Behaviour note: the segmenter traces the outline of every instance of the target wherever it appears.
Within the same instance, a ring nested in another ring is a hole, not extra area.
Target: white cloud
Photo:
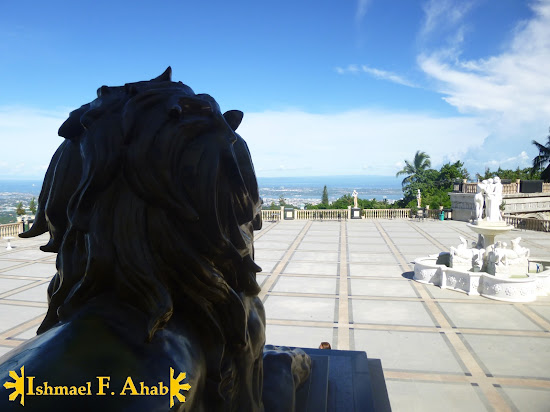
[[[393,175],[402,168],[403,159],[412,159],[418,149],[430,154],[434,168],[446,161],[448,156],[461,157],[468,149],[478,147],[488,132],[475,118],[461,117],[440,118],[422,113],[395,113],[378,110],[363,109],[354,111],[330,114],[315,114],[297,111],[252,113],[247,113],[238,131],[248,143],[258,176],[352,175],[356,174]],[[285,169],[281,170],[279,165],[284,165]]]
[[[425,17],[420,33],[421,38],[425,38],[429,35],[437,31],[446,31],[452,28],[459,26],[458,33],[462,33],[464,29],[461,25],[465,16],[472,6],[472,2],[447,0],[428,0],[423,6]]]
[[[362,65],[350,64],[346,68],[338,67],[335,69],[337,73],[342,75],[350,73],[355,74],[362,72],[362,73],[366,73],[378,79],[390,81],[399,84],[410,87],[417,87],[416,85],[409,81],[405,78],[397,74],[387,71],[370,67],[366,65]]]
[[[20,178],[39,179],[43,178],[47,166],[56,149],[62,143],[62,138],[57,136],[57,130],[68,115],[68,110],[50,111],[21,106],[15,107],[0,107],[0,139],[2,146],[2,153],[0,161],[0,178]]]
[[[550,77],[547,72],[550,65],[550,1],[539,1],[532,6],[536,17],[519,25],[510,44],[503,53],[483,59],[467,61],[461,60],[457,54],[453,55],[444,49],[433,52],[426,52],[419,56],[418,62],[422,70],[431,78],[438,82],[438,90],[445,95],[444,100],[464,113],[472,113],[485,116],[490,115],[502,117],[511,116],[521,121],[527,121],[543,117],[550,119]]]
[[[363,19],[366,14],[368,7],[370,4],[371,0],[358,0],[357,2],[357,6],[355,15],[355,19],[357,23],[360,23]]]
[[[528,167],[536,152],[530,141],[544,138],[550,119],[550,77],[547,72],[550,65],[550,0],[539,0],[531,4],[534,16],[530,20],[519,22],[509,43],[503,46],[500,53],[474,60],[461,59],[464,30],[463,18],[470,8],[468,4],[454,13],[449,9],[454,3],[449,0],[440,1],[432,0],[425,7],[426,19],[420,36],[438,36],[437,30],[441,27],[450,28],[449,32],[454,31],[455,42],[449,41],[442,47],[430,50],[426,46],[430,40],[425,38],[425,49],[418,57],[419,66],[433,83],[436,90],[443,95],[446,102],[462,113],[475,116],[490,132],[478,148],[467,150],[462,159],[474,169],[482,171],[485,166],[509,168]]]

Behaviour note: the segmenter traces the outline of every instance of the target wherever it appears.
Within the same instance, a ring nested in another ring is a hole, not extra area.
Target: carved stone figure
[[[260,200],[254,170],[246,143],[235,131],[244,116],[239,110],[222,113],[215,99],[205,94],[195,94],[186,84],[172,82],[170,69],[154,80],[98,89],[98,99],[72,112],[58,132],[65,139],[53,157],[45,177],[34,227],[23,237],[35,236],[50,231],[50,241],[41,250],[57,252],[57,270],[48,287],[48,311],[35,337],[0,358],[0,382],[9,381],[8,373],[24,366],[27,374],[54,385],[81,385],[100,376],[110,376],[109,392],[117,395],[128,376],[147,385],[168,384],[170,368],[186,374],[183,383],[189,384],[184,403],[176,403],[172,411],[246,411],[293,410],[295,388],[308,377],[311,361],[303,352],[271,347],[264,358],[265,315],[255,274],[261,270],[254,262],[253,231],[261,227]],[[114,410],[153,411],[169,409],[167,396],[110,396],[36,396],[25,400],[29,410]],[[7,389],[0,385],[0,410],[12,410]]]
[[[486,191],[486,209],[487,221],[491,222],[495,222],[502,221],[500,210],[500,206],[502,202],[502,184],[499,177],[495,175],[495,179],[489,179]]]
[[[527,248],[520,246],[519,243],[521,239],[521,237],[517,237],[517,238],[511,240],[512,246],[512,250],[516,253],[518,257],[523,257],[528,258],[530,255],[530,250]]]
[[[450,247],[450,263],[451,267],[459,267],[478,268],[480,269],[483,265],[483,259],[485,251],[484,249],[475,247],[469,248],[467,240],[461,236],[459,236],[461,243],[456,247]]]
[[[478,182],[477,185],[477,191],[474,197],[475,209],[476,221],[481,221],[483,216],[484,197],[486,188],[487,186],[487,182],[488,181],[484,180],[482,182]]]
[[[352,194],[352,195],[354,199],[354,208],[358,208],[358,192],[354,189],[353,193]]]
[[[417,197],[416,195],[417,201],[417,207],[420,208],[421,206],[421,194],[420,189],[417,189]]]

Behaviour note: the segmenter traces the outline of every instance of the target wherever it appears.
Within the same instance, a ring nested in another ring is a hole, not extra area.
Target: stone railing
[[[261,210],[261,214],[263,222],[264,221],[277,221],[281,220],[281,210]]]
[[[472,193],[477,193],[477,183],[468,183],[464,182],[462,183],[455,183],[453,186],[453,192]],[[502,194],[511,194],[520,193],[520,180],[513,183],[503,184],[503,189]],[[542,183],[542,193],[550,193],[550,183]]]
[[[518,229],[531,230],[535,231],[550,232],[550,220],[545,220],[530,218],[523,218],[506,215],[502,217],[506,223],[513,226]]]
[[[284,220],[335,220],[350,219],[349,209],[314,209],[308,210],[294,209],[289,215],[293,217]],[[408,219],[411,215],[411,209],[363,209],[361,212],[361,218],[366,219]],[[261,212],[263,221],[278,221],[283,220],[283,216],[286,216],[284,210],[262,210]],[[431,211],[434,212],[439,213],[439,211]]]
[[[518,193],[519,191],[519,184],[517,183],[510,183],[508,184],[503,184],[502,187],[503,191],[501,192],[504,194],[511,194]],[[476,193],[477,191],[477,183],[463,183],[462,186],[462,192],[465,193]]]
[[[362,214],[365,219],[409,219],[411,210],[410,209],[364,209]]]
[[[295,219],[300,220],[335,220],[348,219],[348,209],[319,209],[307,210],[295,209]]]
[[[512,183],[508,184],[503,184],[502,190],[503,188],[502,194],[512,194],[519,193],[520,185],[517,183]]]
[[[427,212],[427,216],[425,217],[438,220],[440,218],[441,210],[437,209],[428,209]]]
[[[23,232],[23,224],[22,222],[18,222],[16,223],[6,224],[0,225],[0,238],[7,237],[16,237],[18,234]]]
[[[462,185],[462,192],[465,193],[476,193],[477,191],[477,183],[466,183]]]

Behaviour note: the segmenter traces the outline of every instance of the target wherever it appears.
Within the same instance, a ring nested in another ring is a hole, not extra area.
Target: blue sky
[[[420,149],[430,154],[434,168],[448,161],[463,160],[471,174],[489,168],[527,167],[537,153],[530,140],[546,141],[550,119],[550,0],[416,0],[216,1],[109,1],[79,2],[33,1],[3,3],[0,15],[0,178],[42,178],[53,152],[61,142],[56,131],[71,110],[95,98],[95,90],[103,84],[114,86],[155,77],[171,65],[174,79],[216,98],[223,110],[238,109],[246,113],[238,132],[248,141],[258,176],[393,175]]]

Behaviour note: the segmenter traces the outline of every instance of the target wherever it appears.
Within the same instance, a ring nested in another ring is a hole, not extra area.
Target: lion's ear
[[[236,130],[242,121],[244,114],[243,112],[236,110],[232,110],[225,112],[223,115],[226,121],[233,131],[237,131]]]
[[[156,82],[171,81],[172,75],[172,71],[171,66],[168,66],[166,70],[159,76],[151,80],[152,82]]]

